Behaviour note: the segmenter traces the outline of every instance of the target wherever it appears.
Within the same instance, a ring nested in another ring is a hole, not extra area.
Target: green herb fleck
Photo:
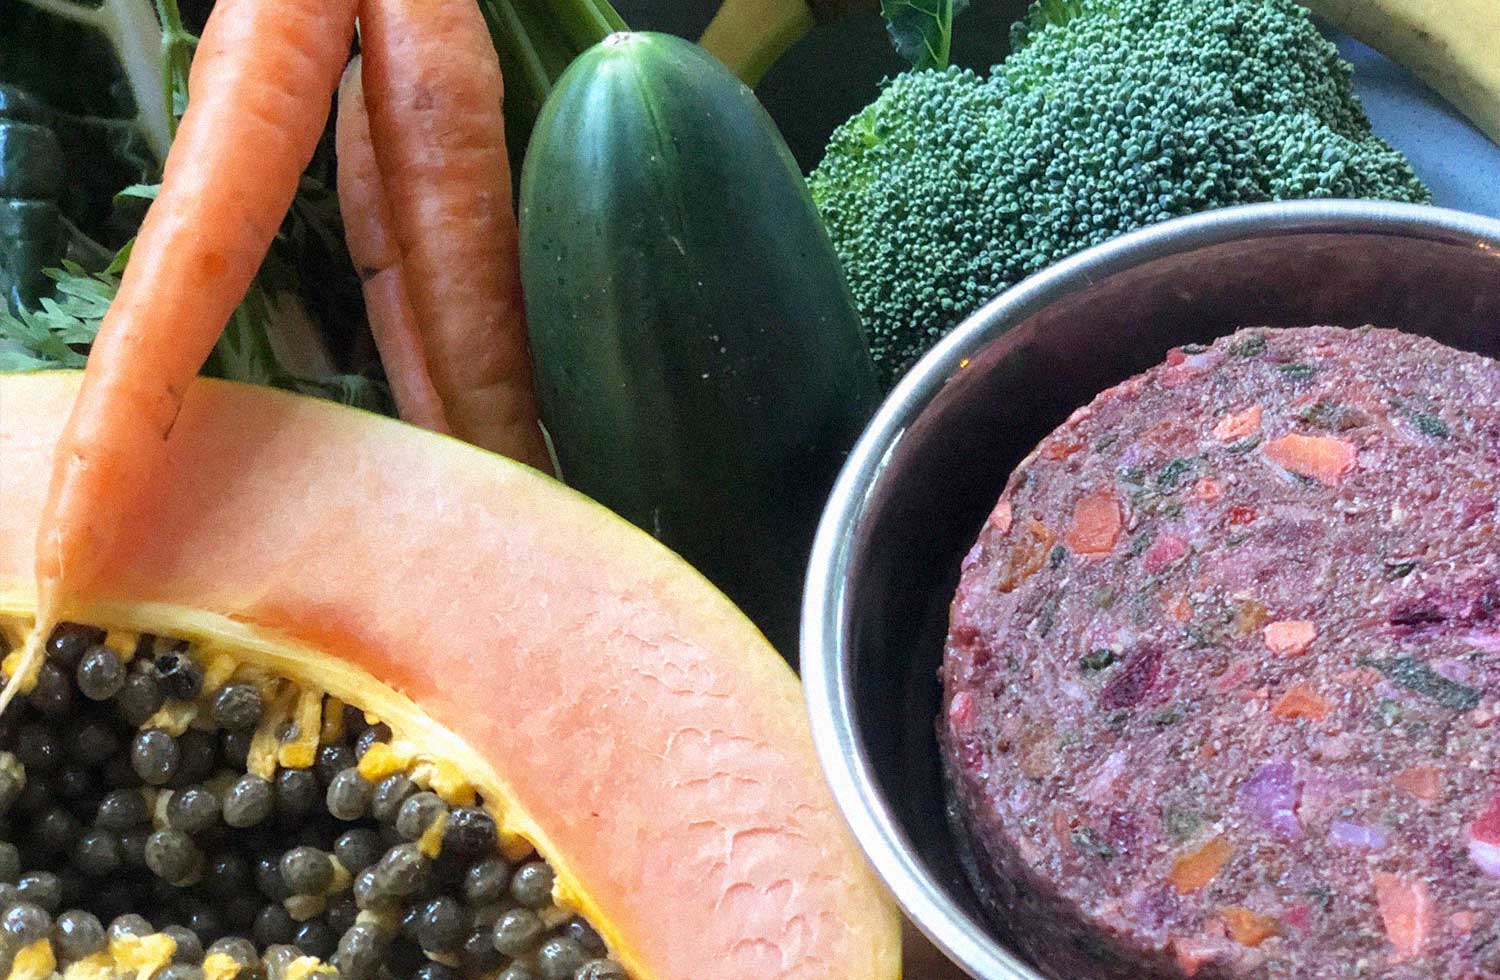
[[[1278,367],[1278,369],[1283,376],[1291,380],[1298,381],[1306,380],[1312,377],[1317,373],[1317,369],[1314,365],[1303,362],[1293,362]]]
[[[1163,812],[1163,824],[1170,839],[1175,843],[1184,843],[1196,837],[1205,823],[1204,817],[1197,810],[1184,806],[1168,805]]]
[[[1335,427],[1340,408],[1337,404],[1326,400],[1320,400],[1301,413],[1299,417],[1305,424],[1315,427],[1327,429]]]
[[[1389,559],[1384,562],[1385,568],[1385,579],[1392,581],[1404,578],[1411,574],[1418,566],[1418,561],[1414,559]]]
[[[1060,567],[1066,559],[1068,553],[1066,548],[1062,545],[1057,545],[1051,552],[1048,560],[1049,568],[1056,569]]]
[[[1400,708],[1397,702],[1388,698],[1382,698],[1375,709],[1382,727],[1387,728],[1393,727],[1399,721],[1401,714]]]
[[[1264,334],[1253,334],[1240,341],[1231,348],[1231,352],[1236,356],[1244,358],[1257,357],[1266,350],[1267,342]]]
[[[1175,487],[1183,476],[1192,470],[1197,462],[1198,457],[1180,457],[1167,464],[1158,475],[1156,482],[1158,487],[1164,490],[1169,490]]]
[[[1115,600],[1115,593],[1113,589],[1108,587],[1096,587],[1090,595],[1090,605],[1097,609],[1106,610],[1112,607]]]
[[[1196,625],[1189,625],[1185,627],[1185,631],[1191,641],[1190,648],[1195,649],[1201,649],[1215,645],[1214,636],[1206,630]]]
[[[1131,486],[1139,486],[1145,483],[1146,472],[1145,468],[1140,466],[1132,466],[1118,469],[1118,476],[1121,482]]]
[[[1209,349],[1207,345],[1200,343],[1191,343],[1182,345],[1181,349],[1184,354],[1193,355],[1205,353]]]
[[[1256,435],[1230,444],[1226,447],[1226,451],[1232,454],[1241,455],[1250,452],[1259,446],[1262,440],[1262,436]]]
[[[1149,548],[1154,536],[1154,532],[1148,530],[1140,533],[1135,536],[1127,552],[1130,557],[1137,557],[1141,555]]]
[[[1090,652],[1080,659],[1080,668],[1086,672],[1095,672],[1104,670],[1117,662],[1116,652],[1108,648],[1101,648]]]
[[[1090,828],[1084,827],[1071,832],[1071,838],[1076,847],[1082,852],[1098,858],[1107,862],[1116,856],[1116,851]]]
[[[1425,663],[1410,656],[1403,655],[1383,660],[1362,659],[1361,663],[1374,667],[1394,683],[1406,688],[1448,709],[1463,712],[1471,711],[1480,704],[1481,698],[1478,691],[1441,675]]]
[[[1306,893],[1312,904],[1319,910],[1326,911],[1332,907],[1334,897],[1330,887],[1318,883],[1311,888]]]
[[[1176,705],[1158,712],[1149,719],[1152,724],[1159,727],[1168,727],[1176,724],[1183,720],[1185,714],[1181,705]]]
[[[1451,437],[1451,429],[1442,419],[1434,415],[1418,412],[1413,412],[1410,417],[1413,424],[1420,433],[1430,437],[1445,439]]]
[[[1162,517],[1169,519],[1174,519],[1181,516],[1184,511],[1184,507],[1182,503],[1178,502],[1174,502],[1161,509],[1160,513]]]
[[[1038,635],[1046,638],[1055,626],[1058,601],[1055,597],[1046,601],[1039,614]]]
[[[1110,714],[1106,719],[1106,726],[1117,731],[1123,729],[1129,721],[1130,713],[1127,709],[1118,709]]]

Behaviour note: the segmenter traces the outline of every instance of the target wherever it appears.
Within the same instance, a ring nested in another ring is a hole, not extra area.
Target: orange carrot
[[[1230,442],[1247,437],[1260,430],[1264,411],[1262,405],[1252,405],[1251,407],[1240,412],[1227,415],[1220,419],[1213,428],[1212,434],[1215,439],[1222,442]]]
[[[1426,883],[1419,879],[1406,879],[1394,874],[1379,872],[1372,875],[1376,898],[1387,937],[1395,951],[1394,962],[1401,962],[1420,955],[1432,930],[1433,924],[1432,904]]]
[[[1315,622],[1304,620],[1286,620],[1272,622],[1264,627],[1263,636],[1266,646],[1275,653],[1284,657],[1299,656],[1305,653],[1317,638],[1317,628]]]
[[[469,0],[362,0],[359,10],[365,96],[379,171],[393,212],[393,232],[404,261],[412,303],[423,338],[428,369],[455,435],[550,472],[550,463],[538,421],[521,291],[518,245],[502,113],[503,87],[498,58],[477,5]]]
[[[1086,555],[1101,555],[1110,553],[1118,541],[1124,520],[1120,504],[1113,491],[1107,488],[1100,488],[1079,499],[1075,505],[1072,526],[1065,538],[1066,544],[1076,553]]]
[[[1423,801],[1431,802],[1439,800],[1442,795],[1442,774],[1438,769],[1431,767],[1412,767],[1397,773],[1392,780],[1393,785],[1403,792]]]
[[[1279,929],[1275,919],[1259,915],[1249,909],[1237,905],[1220,909],[1219,915],[1232,939],[1241,946],[1256,947],[1279,933]]]
[[[1333,705],[1315,691],[1310,685],[1300,684],[1289,688],[1271,710],[1273,717],[1285,720],[1294,720],[1304,718],[1314,722],[1324,720],[1332,710]]]
[[[1312,478],[1328,486],[1336,486],[1348,472],[1355,468],[1357,457],[1355,447],[1337,438],[1289,434],[1265,445],[1263,452],[1272,462],[1293,473]]]
[[[149,487],[186,391],[261,264],[321,134],[352,37],[354,0],[220,0],[210,17],[192,64],[188,110],[167,159],[161,188],[141,228],[124,278],[94,343],[82,387],[55,453],[48,498],[39,524],[37,545],[38,613],[35,631],[0,699],[1,709],[39,664],[43,639],[108,560],[122,522]]]
[[[1221,836],[1210,840],[1196,850],[1178,857],[1167,879],[1181,895],[1196,892],[1207,886],[1217,875],[1233,854],[1234,847]]]
[[[349,65],[340,84],[336,130],[337,184],[348,250],[360,278],[368,319],[401,418],[431,430],[447,433],[451,430],[426,364],[423,341],[411,303],[403,260],[392,234],[393,216],[378,170],[364,98],[360,57],[356,57]]]

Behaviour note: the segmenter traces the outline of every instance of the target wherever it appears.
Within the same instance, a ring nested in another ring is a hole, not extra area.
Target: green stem
[[[191,61],[198,39],[185,28],[179,10],[177,0],[155,0],[157,11],[162,24],[162,85],[168,129],[175,139],[179,118],[176,111],[176,93],[180,89],[185,92]]]
[[[806,0],[725,0],[700,40],[700,45],[713,54],[746,84],[754,87],[786,50],[814,26],[815,18]]]
[[[506,75],[506,136],[517,177],[535,119],[555,83],[574,58],[612,33],[629,29],[607,0],[478,0]]]

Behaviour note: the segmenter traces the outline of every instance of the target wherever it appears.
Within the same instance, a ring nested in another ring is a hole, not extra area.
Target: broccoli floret
[[[877,100],[836,131],[809,182],[846,269],[876,359],[888,385],[958,322],[1006,287],[1074,252],[1159,220],[1234,204],[1295,198],[1371,198],[1427,203],[1431,197],[1403,156],[1375,136],[1351,86],[1351,69],[1293,0],[1039,0],[1013,32],[1013,53],[985,77],[960,69],[907,73],[888,83]]]

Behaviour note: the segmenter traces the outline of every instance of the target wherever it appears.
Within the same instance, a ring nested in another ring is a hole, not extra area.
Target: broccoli
[[[1012,32],[1012,54],[986,77],[958,68],[907,73],[888,83],[876,101],[836,130],[809,184],[841,256],[882,376],[889,385],[953,326],[997,293],[1063,257],[1149,223],[1223,206],[1288,198],[1374,198],[1425,203],[1431,199],[1403,156],[1375,136],[1351,86],[1351,70],[1294,0],[1038,0]]]

